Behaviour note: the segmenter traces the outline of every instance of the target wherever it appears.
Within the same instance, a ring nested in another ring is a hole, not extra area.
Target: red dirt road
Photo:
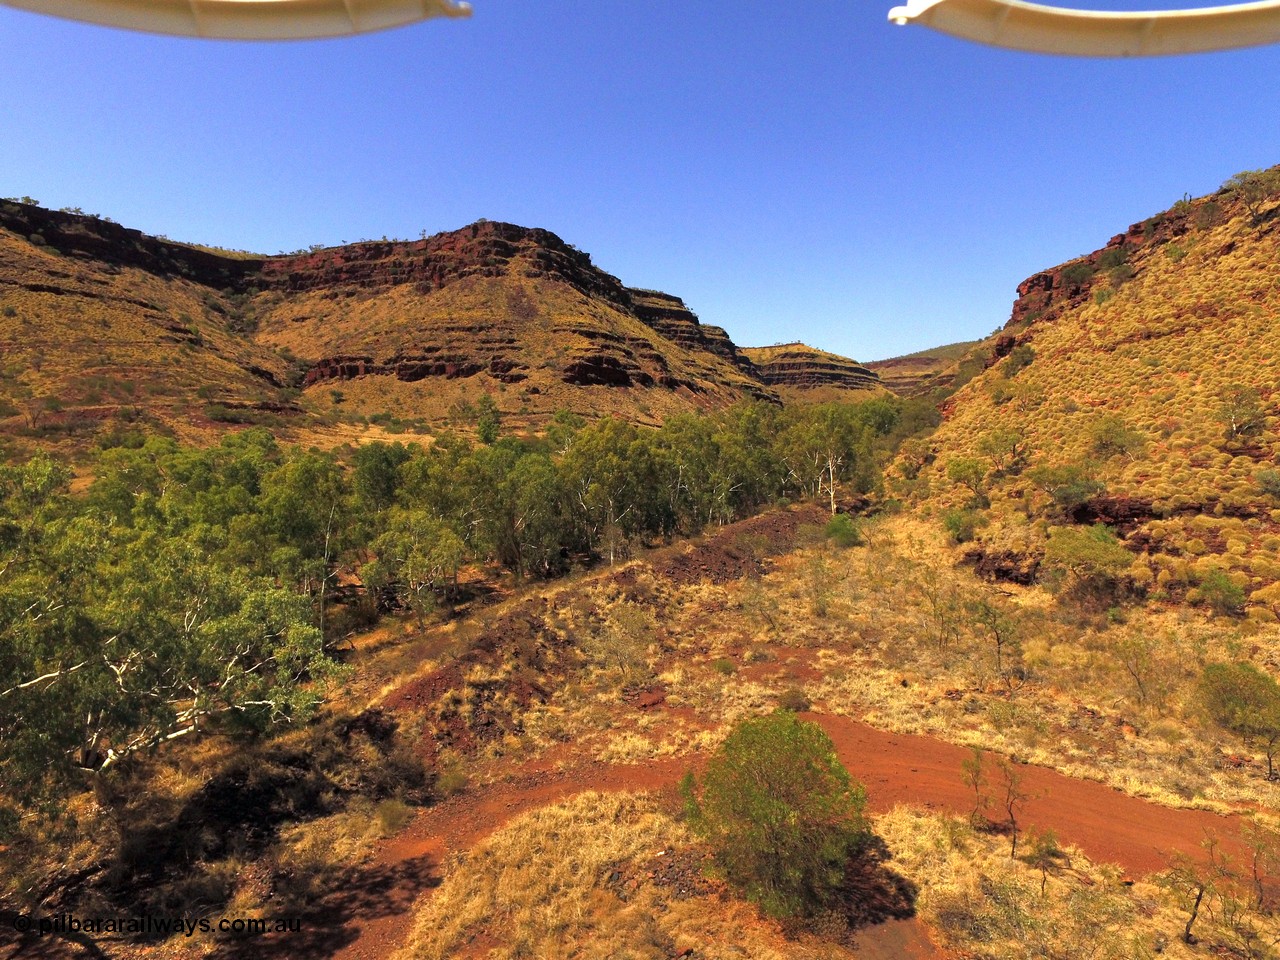
[[[548,771],[546,759],[516,779],[479,788],[421,812],[405,831],[383,843],[371,861],[351,870],[340,890],[326,898],[305,922],[303,932],[219,945],[212,956],[223,960],[287,958],[291,960],[386,960],[405,942],[421,900],[441,882],[447,857],[470,847],[520,813],[555,802],[585,790],[661,790],[673,785],[696,758],[681,758],[631,766],[610,765],[584,759],[562,771]],[[1207,835],[1218,836],[1227,854],[1241,855],[1241,818],[1157,805],[1094,782],[1073,779],[1046,768],[1019,765],[1028,799],[1020,819],[1022,826],[1053,829],[1062,841],[1080,848],[1094,861],[1116,863],[1134,877],[1164,869],[1175,853],[1204,856],[1200,845]],[[961,764],[970,751],[930,737],[886,733],[849,718],[812,714],[832,738],[843,765],[866,786],[871,812],[885,811],[899,804],[964,815],[973,808],[973,794],[961,778]],[[872,960],[940,960],[946,956],[931,941],[924,925],[913,918],[866,927],[858,933],[859,956]],[[45,939],[19,947],[16,956],[59,958],[104,955],[60,940]]]
[[[1202,811],[1170,808],[1126,795],[1100,783],[1073,779],[1046,768],[1020,764],[1028,799],[1021,818],[1025,827],[1053,829],[1063,842],[1080,847],[1093,861],[1117,863],[1134,877],[1164,869],[1175,852],[1202,856],[1201,843],[1208,834],[1220,837],[1227,852],[1240,853],[1240,819]],[[382,872],[408,862],[431,875],[419,888],[425,891],[439,884],[442,860],[450,853],[466,849],[522,812],[549,804],[584,790],[658,790],[676,783],[691,761],[685,758],[631,766],[612,766],[591,761],[562,773],[539,773],[457,798],[423,812],[405,832],[384,844],[372,869]],[[967,814],[973,807],[973,794],[961,779],[961,762],[971,754],[968,750],[930,737],[886,733],[849,718],[813,714],[834,741],[842,763],[866,786],[871,810],[876,813],[903,804],[950,813]],[[369,919],[334,902],[328,914],[340,925],[342,935],[328,941],[331,949],[314,955],[344,960],[383,960],[400,947],[412,922],[412,905],[400,898],[403,907]],[[860,955],[873,960],[924,960],[943,956],[918,921],[906,919],[866,928],[859,935]],[[298,957],[295,940],[288,955]]]
[[[1174,853],[1203,857],[1202,844],[1208,834],[1219,837],[1227,854],[1242,855],[1245,849],[1239,840],[1241,818],[1197,810],[1171,808],[1125,794],[1104,784],[1071,778],[1047,768],[1030,765],[1014,766],[1023,776],[1023,790],[1030,795],[1019,817],[1021,826],[1054,830],[1061,842],[1079,847],[1092,861],[1118,864],[1134,877],[1166,869]],[[840,716],[811,715],[832,738],[843,765],[866,786],[871,811],[885,811],[900,803],[952,813],[967,813],[973,809],[974,794],[961,778],[961,762],[972,754],[969,750],[931,737],[888,733]],[[985,792],[996,795],[999,778],[993,768],[986,771],[992,782]],[[1001,819],[1004,811],[988,808],[991,819]]]

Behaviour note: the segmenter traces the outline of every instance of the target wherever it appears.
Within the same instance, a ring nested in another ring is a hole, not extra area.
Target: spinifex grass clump
[[[813,913],[829,903],[844,879],[847,862],[866,839],[865,792],[839,763],[832,742],[817,724],[799,720],[793,712],[782,711],[745,721],[732,732],[707,766],[699,798],[691,772],[682,784],[691,826],[714,847],[716,862],[723,875],[770,915],[782,917]]]

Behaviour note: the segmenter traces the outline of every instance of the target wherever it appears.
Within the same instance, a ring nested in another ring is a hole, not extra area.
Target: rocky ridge
[[[106,421],[128,406],[185,430],[253,420],[227,411],[278,411],[302,425],[314,414],[345,419],[385,416],[435,422],[487,392],[516,423],[535,424],[558,409],[654,422],[680,410],[721,407],[748,397],[774,402],[793,385],[810,401],[814,385],[861,389],[875,382],[866,369],[834,355],[812,352],[806,358],[775,361],[763,373],[720,327],[702,323],[678,296],[625,285],[550,231],[488,220],[419,240],[375,240],[272,256],[202,247],[142,233],[96,216],[0,200],[0,343],[24,372],[12,390],[0,390],[0,424],[18,430],[18,413],[28,407],[27,432],[68,419]],[[70,411],[47,415],[33,408],[41,404]]]
[[[761,381],[772,388],[788,391],[793,399],[798,399],[800,395],[822,389],[845,391],[863,391],[883,389],[880,378],[866,367],[848,358],[795,342],[765,347],[745,348],[742,352]]]

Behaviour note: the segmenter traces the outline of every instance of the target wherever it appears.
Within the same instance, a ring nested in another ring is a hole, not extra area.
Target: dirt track
[[[634,766],[614,766],[588,761],[563,773],[540,772],[452,800],[423,812],[405,832],[384,844],[372,864],[359,872],[342,894],[325,904],[323,915],[331,926],[303,945],[292,935],[277,955],[345,960],[382,960],[402,944],[412,923],[414,899],[440,883],[441,863],[453,852],[464,850],[518,814],[587,790],[658,790],[676,783],[689,764],[680,758]],[[1228,852],[1239,852],[1239,819],[1200,811],[1169,808],[1123,794],[1102,784],[1072,779],[1047,768],[1019,765],[1029,794],[1022,819],[1027,827],[1052,828],[1063,842],[1077,846],[1095,861],[1116,863],[1134,877],[1163,869],[1176,851],[1196,856],[1207,833],[1219,836]],[[966,815],[973,807],[973,794],[961,779],[961,761],[970,755],[966,749],[928,737],[886,733],[845,717],[812,715],[832,737],[843,764],[866,786],[871,810],[879,813],[900,804]],[[877,960],[943,957],[917,921],[892,921],[860,933],[861,955]],[[379,909],[369,916],[364,877],[372,878],[379,888]]]
[[[688,757],[627,766],[607,764],[568,754],[560,758],[570,764],[562,771],[552,770],[547,759],[529,766],[519,777],[469,792],[421,812],[408,828],[381,845],[371,862],[351,870],[337,892],[326,898],[305,922],[301,933],[222,944],[212,956],[225,960],[284,958],[291,960],[386,960],[404,943],[413,924],[417,903],[441,882],[447,857],[470,847],[520,813],[553,803],[584,790],[662,790],[675,784],[690,764]],[[1063,842],[1079,847],[1094,861],[1115,863],[1135,878],[1164,868],[1175,853],[1203,855],[1201,844],[1207,835],[1218,836],[1227,854],[1241,855],[1240,818],[1165,807],[1121,793],[1103,784],[1073,779],[1047,768],[1019,765],[1030,798],[1020,819],[1024,827],[1052,828]],[[973,807],[973,793],[961,778],[961,761],[970,755],[968,750],[930,737],[886,733],[849,718],[812,714],[831,736],[843,765],[866,786],[871,812],[884,812],[899,804],[966,815]],[[859,956],[874,960],[939,960],[947,956],[934,945],[919,920],[890,920],[858,932]],[[72,956],[116,956],[116,947],[105,945],[107,953],[84,952],[64,941],[47,939],[19,948],[18,956],[58,958]]]

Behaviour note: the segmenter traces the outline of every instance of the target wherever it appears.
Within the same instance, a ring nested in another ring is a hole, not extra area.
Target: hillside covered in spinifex
[[[950,522],[964,540],[974,536],[986,552],[1018,554],[1023,572],[1042,558],[1055,526],[1095,522],[1109,524],[1132,552],[1131,582],[1158,595],[1202,597],[1205,582],[1249,595],[1256,616],[1271,617],[1280,571],[1280,477],[1273,468],[1280,449],[1275,394],[1280,363],[1280,225],[1272,199],[1251,211],[1235,192],[1224,190],[1213,196],[1181,203],[1113,238],[1103,249],[1026,280],[988,369],[961,389],[946,405],[944,422],[928,444],[910,449],[899,465],[897,490],[934,511],[953,511]]]

